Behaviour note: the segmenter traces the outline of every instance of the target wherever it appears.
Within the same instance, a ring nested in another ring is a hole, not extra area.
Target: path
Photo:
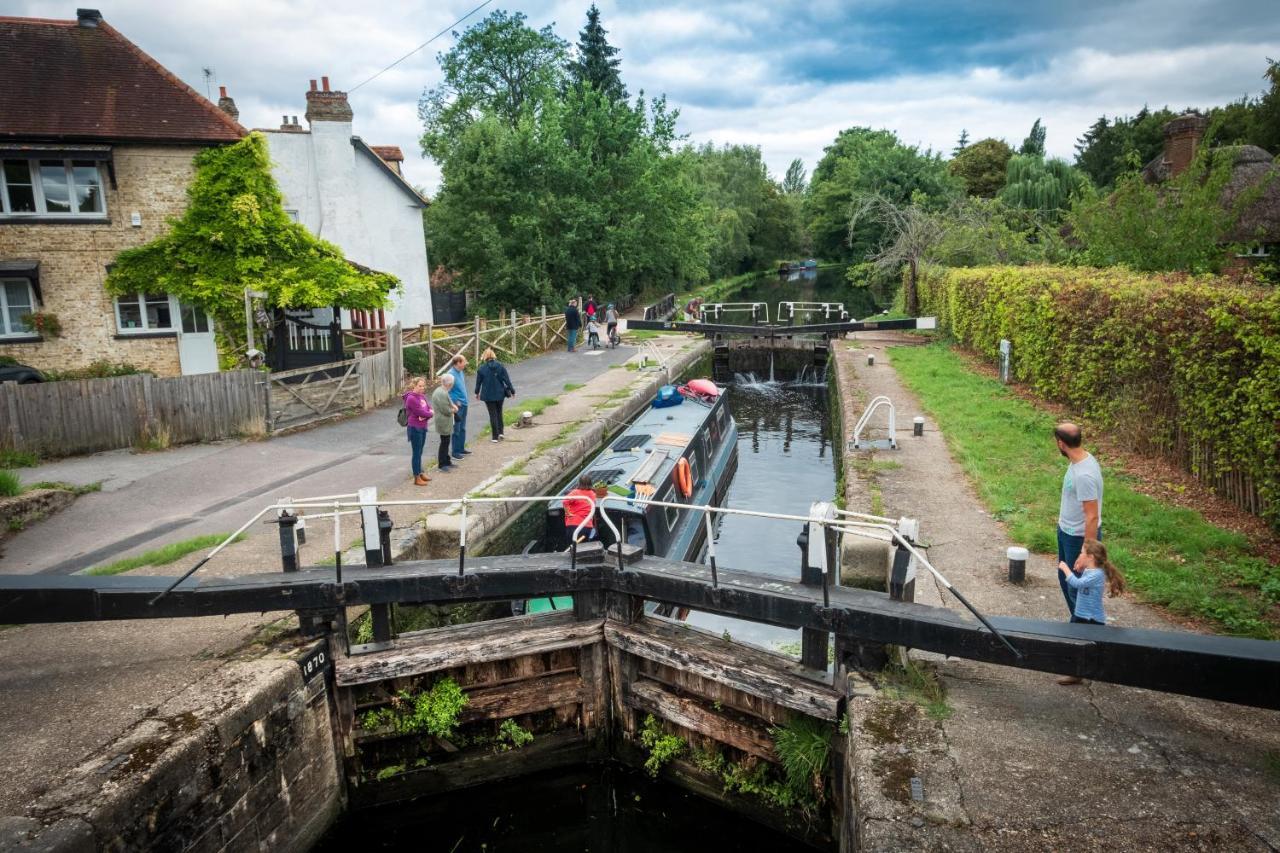
[[[139,454],[123,450],[66,459],[19,471],[24,482],[63,481],[82,485],[102,480],[102,491],[80,497],[69,509],[6,540],[0,555],[0,573],[45,573],[65,574],[198,535],[233,531],[264,505],[285,494],[296,496],[347,493],[371,484],[383,492],[407,480],[408,457],[404,431],[394,420],[398,401],[350,419],[263,441],[236,441],[186,446],[158,453]],[[563,395],[565,383],[583,383],[637,353],[636,347],[622,346],[615,350],[550,352],[508,367],[518,394],[509,407],[531,398]],[[484,405],[472,399],[468,414],[469,435],[473,440],[488,423]],[[434,437],[424,458],[434,460]]]
[[[924,782],[925,800],[919,807],[884,794],[885,775],[868,772],[864,808],[870,850],[910,844],[923,849],[979,850],[1098,849],[1148,850],[1193,849],[1280,850],[1280,779],[1268,778],[1265,755],[1280,756],[1280,714],[1095,682],[1079,687],[1060,687],[1052,675],[921,654],[938,662],[954,714],[946,722],[918,721],[903,743],[866,743],[872,766],[886,767],[886,752],[901,752]],[[876,454],[902,466],[877,472],[887,516],[919,517],[930,561],[983,612],[1053,620],[1066,619],[1054,559],[1032,554],[1024,586],[1007,583],[1005,549],[1012,544],[1003,525],[985,512],[967,477],[948,452],[944,437],[929,418],[923,439],[899,432],[900,450]],[[896,405],[899,425],[924,412],[917,398],[901,385],[883,340],[842,343],[859,387],[869,397],[886,393]],[[1108,601],[1108,615],[1114,625],[1183,630],[1128,596]],[[917,580],[917,601],[964,610],[927,575]],[[876,355],[874,367],[865,364],[868,352]]]

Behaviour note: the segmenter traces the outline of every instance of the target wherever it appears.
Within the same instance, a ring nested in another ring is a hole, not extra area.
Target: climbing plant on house
[[[147,244],[120,252],[108,275],[105,288],[113,295],[165,292],[208,310],[216,322],[224,351],[243,346],[244,295],[246,288],[266,293],[268,307],[305,308],[338,304],[346,308],[371,310],[386,306],[390,291],[400,285],[396,277],[359,267],[346,260],[338,247],[314,236],[288,216],[282,206],[282,197],[271,174],[266,139],[258,132],[234,144],[203,151],[195,157],[196,174],[188,191],[189,204],[183,216],[170,221],[170,231]]]

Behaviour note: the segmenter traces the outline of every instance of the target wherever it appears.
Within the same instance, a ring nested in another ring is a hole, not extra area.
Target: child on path
[[[1124,591],[1126,585],[1122,574],[1109,560],[1105,546],[1097,539],[1088,539],[1083,544],[1080,561],[1081,569],[1079,576],[1065,561],[1059,561],[1058,570],[1064,581],[1075,593],[1075,608],[1070,621],[1074,623],[1105,625],[1106,621],[1103,600],[1104,586],[1109,589],[1110,596],[1115,597]],[[1080,684],[1083,680],[1075,676],[1065,676],[1057,680],[1060,685]]]
[[[588,315],[587,325],[588,343],[593,349],[600,349],[599,329],[599,325],[594,315]]]

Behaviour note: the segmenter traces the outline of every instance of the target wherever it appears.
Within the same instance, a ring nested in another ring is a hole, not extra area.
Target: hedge
[[[1142,449],[1168,455],[1243,508],[1260,515],[1280,530],[1280,310],[1280,291],[1204,276],[1136,274],[1123,268],[1031,267],[928,268],[919,281],[922,313],[937,315],[940,326],[961,343],[996,359],[1001,338],[1011,340],[1013,375],[1045,398],[1064,403]]]

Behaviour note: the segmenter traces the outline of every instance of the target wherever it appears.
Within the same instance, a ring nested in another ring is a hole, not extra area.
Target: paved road
[[[190,446],[149,454],[115,451],[60,461],[19,472],[25,482],[60,480],[80,484],[103,481],[102,491],[79,498],[72,507],[15,535],[1,546],[0,573],[17,574],[45,573],[64,574],[204,533],[225,533],[237,528],[263,506],[280,496],[300,497],[352,492],[370,484],[384,490],[409,479],[408,452],[403,429],[395,423],[396,404],[389,405],[345,421],[269,440]],[[635,354],[636,348],[625,346],[611,350],[548,353],[509,367],[517,395],[511,406],[529,398],[560,395],[566,383],[582,383]],[[469,435],[473,437],[488,424],[483,404],[473,400],[468,413]]]

